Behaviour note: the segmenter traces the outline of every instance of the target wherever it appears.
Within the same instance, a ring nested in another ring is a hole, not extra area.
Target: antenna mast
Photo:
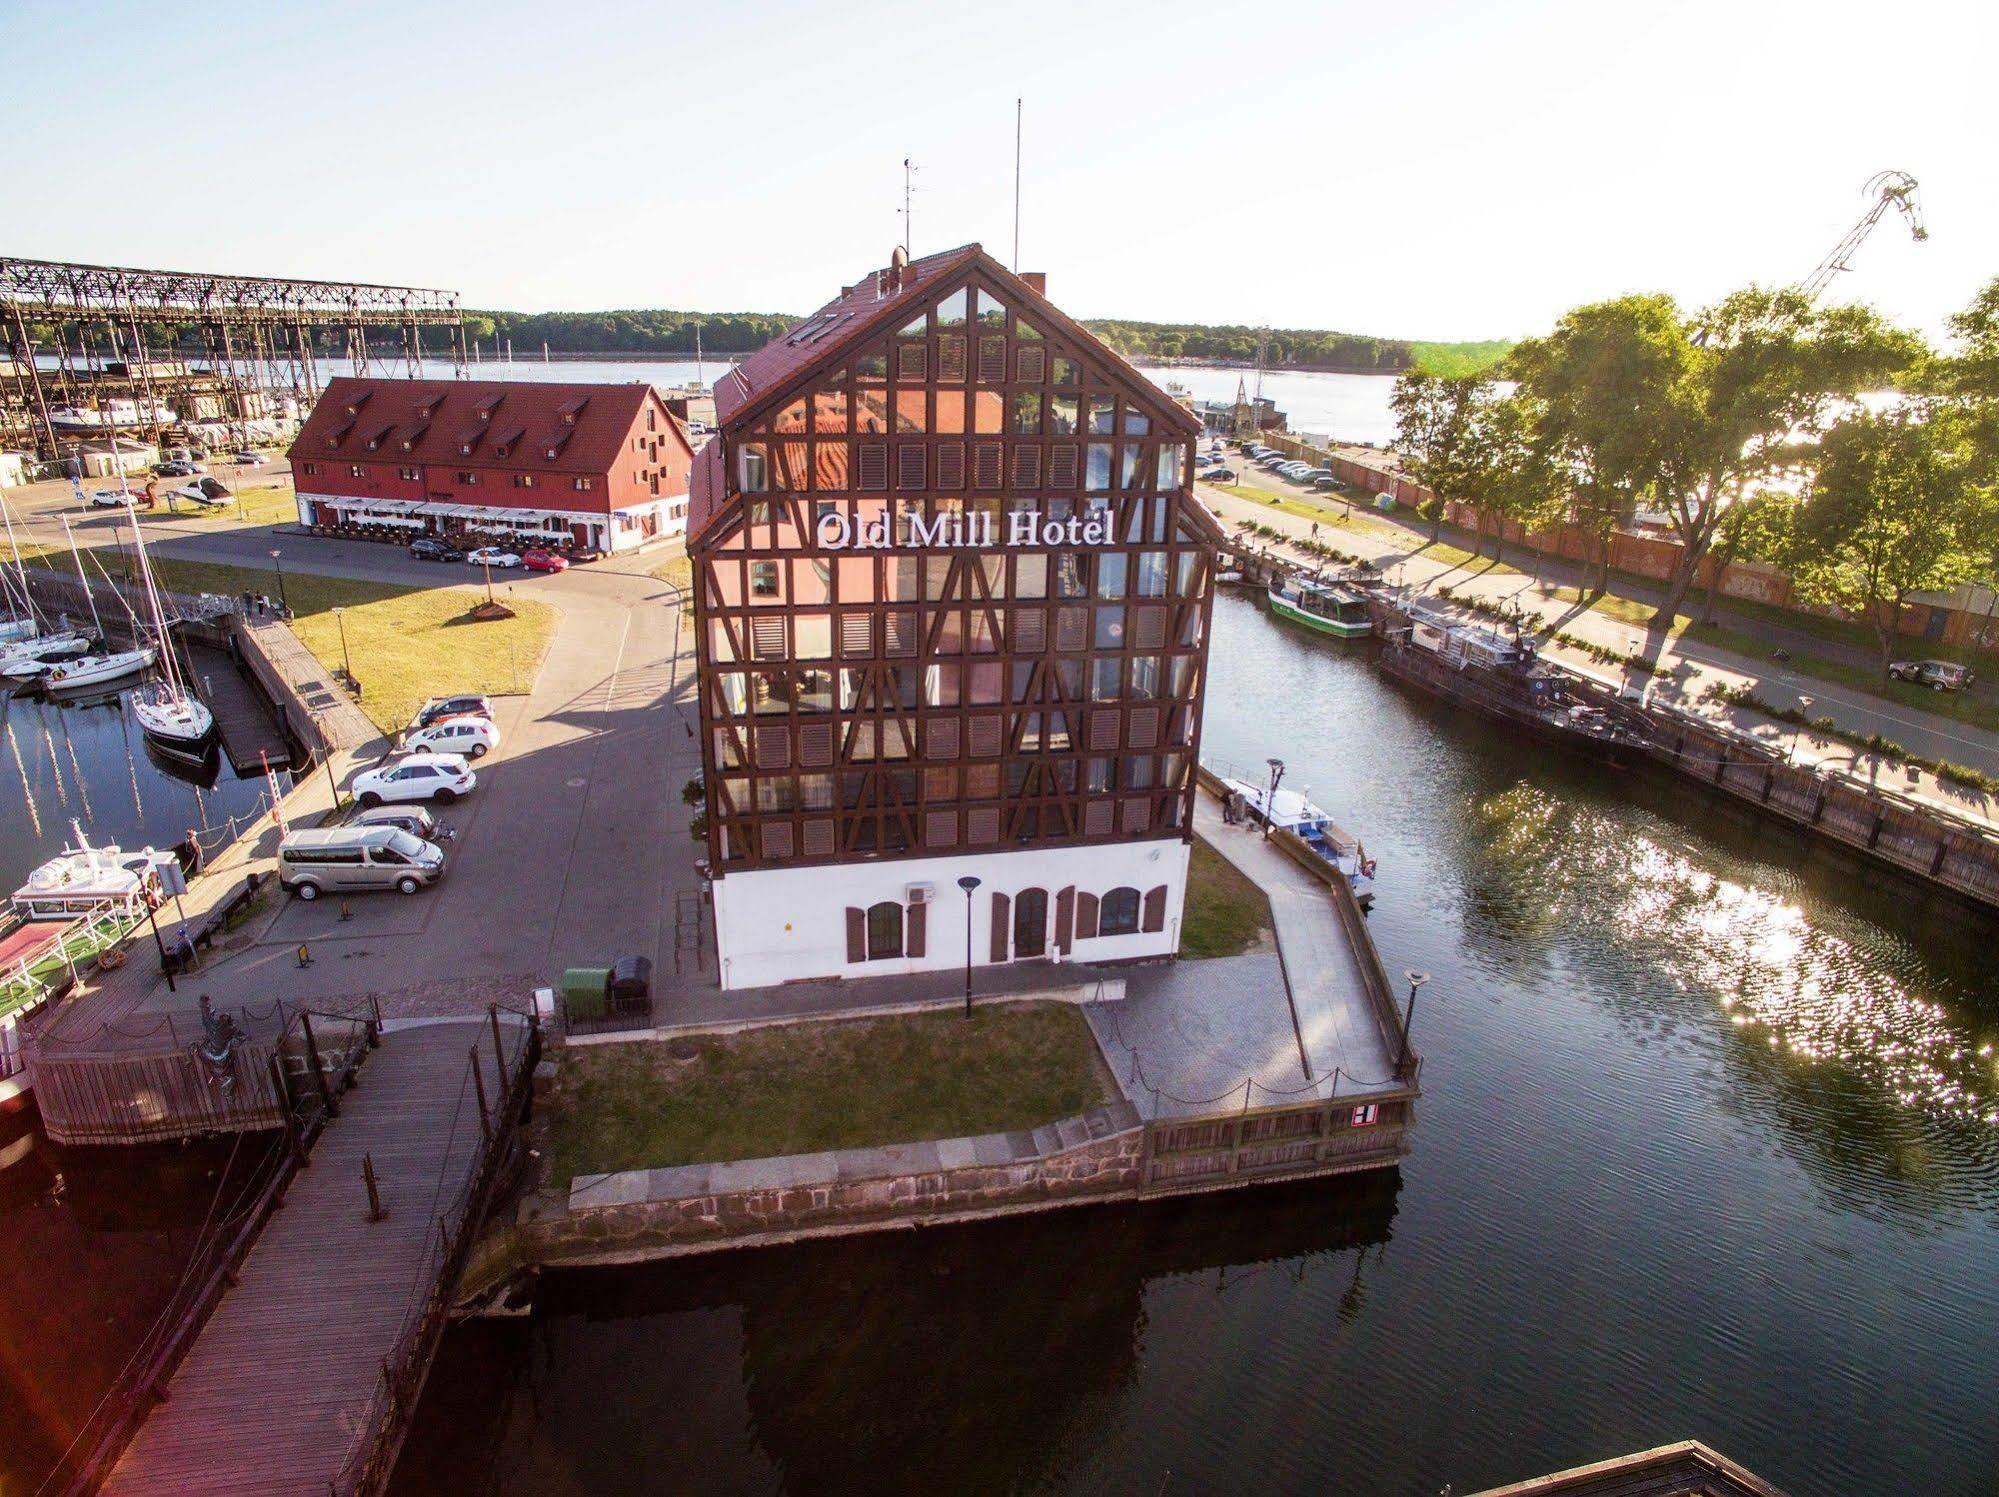
[[[1018,274],[1020,259],[1021,166],[1022,119],[1023,101],[1017,96],[1016,103],[1016,142],[1013,255],[1011,269]]]
[[[1850,269],[1849,260],[1890,208],[1899,211],[1908,221],[1912,238],[1917,242],[1926,241],[1928,233],[1923,221],[1916,178],[1903,171],[1889,170],[1878,173],[1865,184],[1864,191],[1872,201],[1868,210],[1798,287],[1806,297],[1815,300],[1839,273]]]
[[[904,172],[904,196],[903,215],[905,222],[904,250],[906,255],[911,254],[911,207],[914,168],[911,158],[905,157],[903,162]]]

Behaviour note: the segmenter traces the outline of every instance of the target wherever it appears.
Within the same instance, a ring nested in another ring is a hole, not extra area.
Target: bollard
[[[377,1180],[373,1169],[371,1153],[363,1153],[362,1170],[369,1200],[369,1222],[380,1222],[386,1218],[387,1212],[381,1203]]]
[[[349,900],[343,896],[341,900],[339,918],[343,923],[352,918],[351,905]]]
[[[301,969],[307,968],[313,964],[313,960],[309,952],[309,946],[305,943],[301,943],[297,949],[297,967]]]

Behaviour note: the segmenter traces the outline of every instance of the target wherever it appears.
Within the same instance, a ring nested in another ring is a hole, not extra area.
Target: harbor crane
[[[1901,213],[1908,222],[1913,240],[1920,243],[1928,238],[1918,197],[1918,182],[1910,174],[1896,169],[1877,173],[1865,183],[1864,192],[1870,200],[1869,208],[1798,287],[1808,300],[1816,300],[1839,273],[1849,270],[1849,260],[1891,208]]]

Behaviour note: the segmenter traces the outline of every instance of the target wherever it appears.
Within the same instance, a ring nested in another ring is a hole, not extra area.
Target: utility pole
[[[906,256],[913,257],[911,223],[911,209],[913,189],[913,174],[915,170],[911,158],[905,157],[903,161],[904,173],[904,198],[903,215],[905,222],[904,250]]]
[[[1012,269],[1018,275],[1020,263],[1021,168],[1022,152],[1022,125],[1023,99],[1016,97],[1016,150],[1014,194],[1014,225]]]

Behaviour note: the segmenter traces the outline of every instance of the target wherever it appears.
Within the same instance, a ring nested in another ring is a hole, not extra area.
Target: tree
[[[1529,531],[1559,516],[1565,501],[1562,473],[1538,438],[1536,414],[1526,399],[1517,393],[1501,393],[1490,377],[1478,377],[1469,410],[1470,442],[1464,477],[1466,503],[1473,505],[1477,526],[1476,550],[1481,550],[1484,534],[1489,525],[1495,542],[1494,558],[1502,560],[1506,526],[1510,523]]]
[[[1442,378],[1413,369],[1397,379],[1391,398],[1391,409],[1398,425],[1394,447],[1406,476],[1431,490],[1435,499],[1421,508],[1431,523],[1430,540],[1437,541],[1445,504],[1466,499],[1475,480],[1477,438],[1473,429],[1480,388],[1491,386],[1485,377]]]
[[[1990,512],[1975,481],[1967,429],[1959,413],[1938,402],[1912,402],[1890,412],[1854,414],[1827,433],[1813,479],[1790,517],[1786,548],[1796,594],[1804,600],[1832,605],[1875,629],[1884,678],[1891,660],[1897,625],[1911,593],[1952,588],[1978,572],[1992,539]]]
[[[1566,456],[1608,539],[1610,505],[1626,508],[1644,500],[1666,512],[1681,548],[1653,626],[1671,624],[1730,508],[1779,474],[1806,466],[1826,426],[1863,391],[1881,388],[1920,356],[1920,344],[1861,306],[1818,308],[1799,292],[1751,287],[1689,318],[1665,294],[1632,295],[1575,309],[1549,335],[1516,347],[1510,368],[1542,412],[1543,437]]]

